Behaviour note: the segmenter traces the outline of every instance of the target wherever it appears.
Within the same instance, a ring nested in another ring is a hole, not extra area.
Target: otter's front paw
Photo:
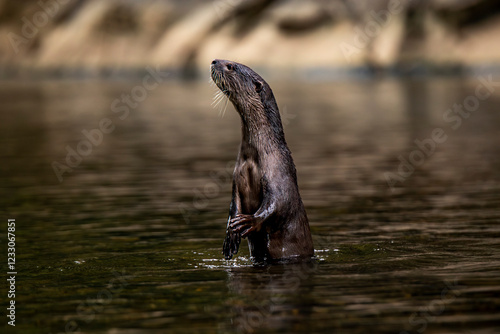
[[[252,215],[239,214],[230,220],[229,227],[235,233],[241,234],[241,237],[247,237],[251,233],[255,231],[260,231],[262,224],[261,220]]]
[[[241,243],[241,237],[240,233],[235,233],[232,231],[228,229],[227,231],[226,229],[226,236],[223,245],[223,253],[226,259],[228,260],[232,258],[234,254],[238,252],[240,241]]]

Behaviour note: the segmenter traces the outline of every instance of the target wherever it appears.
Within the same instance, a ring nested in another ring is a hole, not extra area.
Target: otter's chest
[[[249,159],[245,160],[242,160],[237,163],[234,173],[234,179],[240,200],[242,213],[247,214],[254,214],[258,209],[262,201],[262,172],[257,163],[254,160]]]

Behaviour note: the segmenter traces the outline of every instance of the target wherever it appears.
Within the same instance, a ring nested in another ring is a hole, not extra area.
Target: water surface
[[[269,333],[500,333],[500,89],[484,100],[468,116],[452,122],[442,119],[449,109],[477,93],[478,81],[458,78],[430,79],[335,82],[270,82],[281,109],[286,136],[297,166],[300,189],[311,224],[317,259],[313,264],[254,267],[244,241],[236,260],[223,260],[221,250],[230,198],[232,168],[240,138],[240,120],[230,105],[223,118],[210,106],[215,89],[204,81],[191,83],[167,82],[129,104],[123,102],[142,82],[57,81],[28,83],[1,82],[1,185],[3,217],[17,219],[17,328],[5,327],[8,333],[112,333],[116,334],[265,332]],[[93,138],[97,145],[85,146],[83,130],[90,132],[104,124],[108,132]],[[57,176],[52,166],[55,161],[72,169]],[[67,161],[67,153],[79,149],[86,154]],[[6,251],[6,238],[2,232],[2,259]],[[429,143],[438,130],[440,142]]]

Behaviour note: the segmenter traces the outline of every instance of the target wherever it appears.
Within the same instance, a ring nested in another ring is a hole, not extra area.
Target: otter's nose
[[[214,65],[216,65],[218,62],[218,60],[213,60],[211,64]]]

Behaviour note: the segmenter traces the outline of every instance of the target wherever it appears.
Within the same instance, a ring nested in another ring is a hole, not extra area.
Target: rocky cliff
[[[310,0],[219,0],[211,1],[189,0],[32,0],[20,1],[2,0],[0,6],[0,64],[4,70],[16,68],[33,69],[133,69],[150,65],[182,70],[186,73],[194,73],[201,67],[206,68],[212,58],[228,58],[251,64],[279,69],[326,68],[353,68],[364,66],[383,69],[420,64],[435,67],[463,67],[487,64],[500,64],[500,3],[495,0]]]

